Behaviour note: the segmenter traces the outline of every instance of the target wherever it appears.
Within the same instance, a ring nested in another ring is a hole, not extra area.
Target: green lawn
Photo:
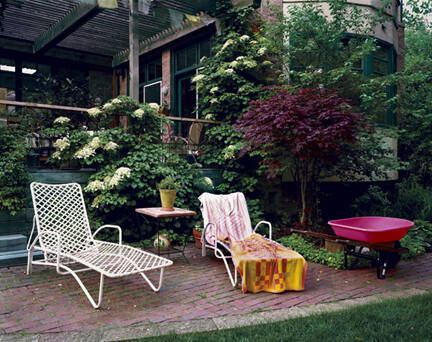
[[[370,304],[332,313],[317,314],[302,318],[297,318],[275,323],[211,332],[163,336],[138,340],[147,342],[152,341],[216,341],[220,342],[227,341],[249,341],[253,342],[272,341],[317,341],[321,342],[348,341],[402,341],[406,342],[421,341],[432,341],[432,294],[428,294],[415,296],[408,299],[396,299],[377,304]]]

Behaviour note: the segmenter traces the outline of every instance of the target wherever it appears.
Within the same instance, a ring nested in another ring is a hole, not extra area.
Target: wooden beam
[[[0,100],[0,104],[15,106],[30,107],[48,109],[61,110],[72,111],[87,112],[87,108],[73,107],[67,106],[53,105],[43,104],[24,102],[16,101]]]
[[[0,98],[0,105],[8,105],[15,106],[30,107],[48,109],[63,110],[72,111],[87,112],[88,108],[75,107],[67,106],[54,105],[34,103],[16,101],[2,100]],[[194,122],[201,123],[216,124],[220,124],[223,122],[219,121],[205,120],[199,119],[187,118],[175,117],[167,116],[166,118],[173,121]]]
[[[130,9],[129,20],[129,96],[138,101],[139,97],[139,52],[138,29],[137,21],[138,5],[138,0],[129,0]]]
[[[55,60],[70,61],[78,63],[82,63],[110,68],[112,68],[112,56],[105,56],[82,51],[75,50],[59,47],[55,47],[46,52],[44,55],[33,55],[33,43],[28,41],[19,40],[11,38],[0,37],[0,56],[8,58],[20,58],[33,61],[38,61],[47,63],[51,63]]]
[[[139,42],[139,55],[141,55],[158,48],[162,47],[175,41],[179,41],[189,35],[204,28],[209,27],[212,25],[216,25],[216,19],[212,18],[201,13],[201,23],[194,25],[185,20],[179,27],[171,27],[149,38],[143,40]],[[130,54],[130,49],[126,49],[117,53],[113,58],[112,66],[116,67],[128,61]]]
[[[93,17],[103,9],[99,7],[96,0],[83,0],[67,13],[58,21],[36,39],[33,45],[33,53],[42,53],[51,47],[52,47],[64,39]]]

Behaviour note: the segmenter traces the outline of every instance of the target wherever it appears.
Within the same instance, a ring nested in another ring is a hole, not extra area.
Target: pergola
[[[211,0],[0,0],[1,27],[0,36],[0,49],[22,53],[28,53],[38,56],[56,57],[67,56],[82,60],[90,60],[95,64],[114,67],[129,61],[129,83],[130,95],[134,98],[138,98],[138,74],[139,54],[146,50],[147,45],[152,44],[181,28],[187,32],[215,23],[214,19],[203,13],[213,10],[215,2]]]

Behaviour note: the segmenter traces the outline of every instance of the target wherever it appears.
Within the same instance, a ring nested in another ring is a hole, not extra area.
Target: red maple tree
[[[358,141],[358,132],[363,128],[367,127],[362,113],[353,113],[348,99],[340,97],[335,91],[319,88],[301,89],[293,92],[285,88],[273,88],[271,97],[263,100],[251,101],[250,108],[236,124],[244,133],[245,153],[259,154],[262,158],[261,163],[266,170],[268,179],[282,172],[289,171],[295,181],[299,183],[302,209],[300,223],[310,223],[311,219],[310,215],[315,196],[314,191],[316,183],[323,169],[337,165]]]

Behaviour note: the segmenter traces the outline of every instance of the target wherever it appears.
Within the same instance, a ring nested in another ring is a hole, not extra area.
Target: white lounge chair
[[[55,266],[58,273],[63,275],[70,273],[76,280],[86,295],[93,307],[97,308],[101,305],[103,293],[103,282],[104,276],[115,278],[140,273],[154,292],[160,291],[163,281],[164,267],[172,265],[172,261],[162,257],[122,244],[122,231],[119,226],[111,225],[103,225],[92,234],[89,223],[81,187],[78,183],[54,185],[33,182],[30,186],[34,210],[33,228],[28,243],[28,255],[27,274],[31,273],[33,264],[40,265]],[[98,302],[96,303],[76,273],[88,270],[93,270],[100,273],[100,281]],[[119,243],[114,243],[94,239],[95,235],[104,228],[117,229],[119,233]],[[157,287],[148,279],[144,272],[160,269],[159,283]],[[41,250],[44,256],[43,260],[33,260],[33,250]],[[86,268],[78,269],[71,269],[70,264],[82,264]],[[35,227],[37,227],[37,236],[32,240]]]

